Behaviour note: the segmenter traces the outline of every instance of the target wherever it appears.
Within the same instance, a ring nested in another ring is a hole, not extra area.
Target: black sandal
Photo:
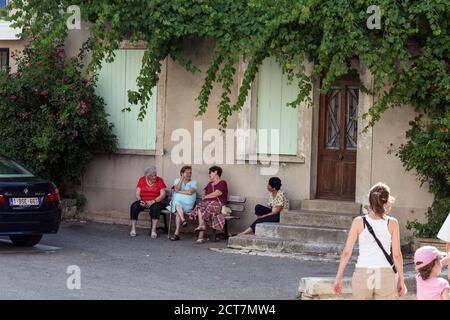
[[[176,241],[180,240],[180,236],[179,235],[175,235],[169,239],[172,241]]]
[[[187,225],[188,224],[186,220],[184,220],[181,225],[184,229]]]

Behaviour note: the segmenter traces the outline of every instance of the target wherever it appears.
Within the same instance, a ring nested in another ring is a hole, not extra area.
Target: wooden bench
[[[214,240],[216,241],[219,236],[223,235],[226,240],[231,235],[228,230],[228,221],[233,220],[238,220],[241,218],[234,214],[241,213],[245,211],[245,207],[246,197],[236,196],[231,195],[233,196],[228,196],[228,202],[226,206],[230,208],[232,212],[230,215],[224,215],[225,221],[224,232],[222,233],[216,234],[216,231],[214,229]],[[163,216],[164,222],[164,228],[160,227],[159,229],[163,229],[167,234],[169,239],[170,235],[170,231],[171,227],[172,215],[169,210],[164,209],[160,212]],[[164,202],[168,205],[171,199],[173,191],[166,189],[166,198]],[[198,196],[197,198],[196,205],[202,199]],[[184,214],[188,215],[189,213]],[[166,221],[169,220],[169,223]]]

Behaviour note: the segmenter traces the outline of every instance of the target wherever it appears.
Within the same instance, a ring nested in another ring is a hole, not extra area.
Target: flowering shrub
[[[103,99],[94,93],[94,83],[82,76],[81,57],[67,58],[62,44],[48,47],[29,46],[19,55],[13,52],[13,59],[17,60],[18,71],[12,74],[0,73],[0,151],[21,161],[39,175],[55,182],[63,189],[79,182],[87,162],[92,156],[94,151],[114,151],[116,147],[116,139],[112,132],[112,125],[107,122]]]

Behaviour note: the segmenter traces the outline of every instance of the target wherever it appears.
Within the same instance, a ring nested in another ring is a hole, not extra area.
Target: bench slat
[[[225,220],[239,220],[240,218],[239,216],[227,215],[228,216],[224,216]]]
[[[229,197],[228,195],[228,200],[229,202],[244,203],[246,202],[246,198],[241,196],[230,195]]]
[[[237,212],[244,212],[245,210],[245,206],[242,204],[238,204],[230,203],[226,205],[228,206],[226,207],[229,207],[232,211]]]
[[[235,195],[229,195],[227,201],[228,199],[228,202],[240,203],[244,203],[246,202],[246,198],[241,196]],[[165,189],[166,193],[166,198],[170,199],[172,195],[172,190],[168,189]],[[197,198],[197,201],[201,200],[200,194]]]

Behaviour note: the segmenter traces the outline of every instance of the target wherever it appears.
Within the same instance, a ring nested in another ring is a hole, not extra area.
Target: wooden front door
[[[320,103],[319,130],[318,167],[317,197],[324,199],[347,200],[355,201],[356,168],[357,136],[358,87],[355,81],[349,80],[341,80],[332,85],[328,93],[321,96]]]

